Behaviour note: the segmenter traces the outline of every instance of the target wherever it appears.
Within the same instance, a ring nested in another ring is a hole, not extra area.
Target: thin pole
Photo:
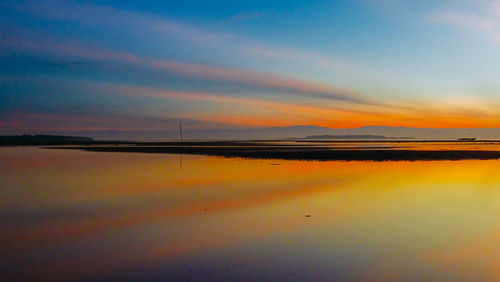
[[[183,137],[182,130],[181,122],[179,122],[179,128],[180,136],[180,140],[183,141]]]

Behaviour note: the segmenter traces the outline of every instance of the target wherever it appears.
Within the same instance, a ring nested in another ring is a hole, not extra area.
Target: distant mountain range
[[[474,137],[480,139],[500,139],[500,128],[461,128],[449,129],[427,128],[398,127],[380,126],[371,126],[349,129],[338,129],[307,125],[305,126],[273,127],[263,128],[210,129],[191,129],[183,127],[183,131],[184,139],[209,139],[213,140],[228,139],[239,140],[262,139],[302,138],[307,136],[322,135],[369,135],[392,136],[386,138],[397,138],[410,137],[416,139],[456,139],[466,137]],[[89,136],[99,140],[179,140],[179,132],[177,128],[163,131],[120,131],[116,130],[96,131],[60,132],[53,132],[50,134],[69,135],[76,135]]]
[[[387,139],[391,140],[398,139],[413,139],[410,137],[388,137],[381,135],[311,135],[301,138],[288,138],[286,139],[307,140],[360,140],[372,140]]]

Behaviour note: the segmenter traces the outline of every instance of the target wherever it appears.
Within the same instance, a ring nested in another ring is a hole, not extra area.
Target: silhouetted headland
[[[88,143],[93,141],[93,139],[89,137],[73,136],[51,135],[13,135],[11,136],[0,136],[0,145],[16,146],[17,145],[56,145],[75,144]]]

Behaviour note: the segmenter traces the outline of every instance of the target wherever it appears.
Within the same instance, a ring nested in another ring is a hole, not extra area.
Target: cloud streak
[[[141,61],[137,56],[123,52],[109,51],[103,48],[89,46],[86,44],[56,37],[50,36],[43,36],[30,34],[27,36],[23,34],[24,30],[18,30],[8,31],[0,31],[0,55],[2,52],[12,54],[28,54],[50,56],[60,58],[66,56],[77,58],[91,59],[96,60],[105,60],[120,61],[132,63],[138,63]]]
[[[84,43],[54,38],[49,41],[39,38],[16,36],[6,33],[0,33],[0,50],[8,50],[12,52],[33,55],[40,55],[59,58],[62,64],[71,60],[86,59],[107,62],[114,62],[127,65],[131,67],[142,68],[154,71],[159,75],[174,75],[217,81],[224,83],[234,83],[252,87],[259,92],[266,91],[291,96],[299,96],[312,99],[322,99],[366,105],[378,105],[375,101],[369,99],[356,91],[323,83],[257,71],[227,67],[175,62],[143,58],[124,52],[115,52],[95,47],[88,47]],[[57,61],[49,60],[54,65]]]
[[[487,35],[500,44],[500,1],[494,0],[495,1],[490,1],[485,6],[483,1],[478,1],[479,3],[478,8],[465,10],[456,10],[441,12],[428,18],[432,22],[445,23],[464,29],[480,33]]]
[[[90,26],[111,29],[115,32],[126,32],[135,35],[148,35],[157,40],[158,38],[169,39],[175,38],[190,42],[196,45],[214,48],[225,54],[247,58],[252,57],[267,60],[279,61],[288,63],[306,65],[310,67],[335,70],[346,68],[346,64],[339,60],[323,54],[280,45],[266,43],[250,38],[232,33],[212,30],[154,15],[128,11],[106,6],[90,4],[79,4],[69,1],[64,2],[52,0],[35,2],[29,1],[16,5],[17,10],[29,13],[42,18],[51,20],[75,22]],[[241,21],[259,18],[266,13],[260,12],[236,15],[233,20]]]
[[[161,70],[168,70],[180,74],[188,75],[194,77],[202,78],[247,84],[256,86],[269,87],[285,93],[299,95],[310,98],[330,99],[339,101],[370,105],[375,105],[376,103],[361,97],[361,94],[351,90],[320,83],[260,72],[231,68],[218,67],[195,64],[186,64],[156,61],[152,63],[152,66]]]

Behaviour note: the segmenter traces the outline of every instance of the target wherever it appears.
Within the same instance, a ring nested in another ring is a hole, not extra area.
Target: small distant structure
[[[181,122],[179,122],[179,127],[180,141],[183,142],[183,138],[182,127]]]
[[[475,138],[471,137],[471,133],[469,131],[469,137],[458,138],[457,141],[470,141],[468,142],[472,141],[476,141],[477,138]]]

